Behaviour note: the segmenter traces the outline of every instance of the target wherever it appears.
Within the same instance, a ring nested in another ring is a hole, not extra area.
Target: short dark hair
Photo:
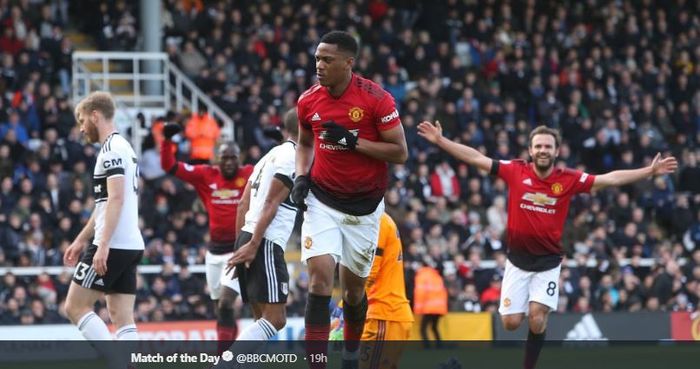
[[[550,135],[554,137],[555,141],[555,148],[559,147],[561,140],[561,136],[558,130],[553,128],[548,127],[543,125],[540,125],[531,131],[529,138],[529,146],[532,147],[532,141],[535,135]]]
[[[220,156],[224,155],[225,152],[230,152],[228,153],[232,154],[237,157],[240,157],[240,149],[238,145],[234,142],[232,141],[228,141],[221,143],[218,148],[218,155]]]
[[[350,33],[343,31],[332,31],[327,33],[321,38],[320,43],[324,43],[337,45],[338,49],[345,52],[351,53],[352,57],[356,57],[358,53],[359,46],[356,40]]]

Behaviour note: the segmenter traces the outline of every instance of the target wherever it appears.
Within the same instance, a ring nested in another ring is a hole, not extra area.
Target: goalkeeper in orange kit
[[[384,341],[408,341],[414,319],[410,305],[405,290],[402,247],[396,224],[388,214],[384,213],[381,218],[378,243],[373,264],[366,283],[366,289],[368,301],[368,307],[364,329],[361,339],[363,341],[360,351],[359,368],[398,368],[403,342],[393,342],[385,345]]]

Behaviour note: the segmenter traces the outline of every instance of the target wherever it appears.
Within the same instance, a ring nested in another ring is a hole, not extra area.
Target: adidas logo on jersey
[[[102,278],[98,279],[93,283],[96,285],[100,286],[104,286],[104,283]]]
[[[589,313],[583,316],[581,320],[574,327],[574,328],[567,333],[567,340],[607,340],[607,338],[603,336],[602,332],[599,327],[592,314]]]
[[[338,144],[345,145],[346,147],[347,143],[346,138],[344,137],[342,138],[338,141]]]
[[[532,182],[531,178],[526,178],[522,183],[529,186],[532,186]]]
[[[311,121],[320,121],[321,119],[320,115],[317,112],[312,116]]]

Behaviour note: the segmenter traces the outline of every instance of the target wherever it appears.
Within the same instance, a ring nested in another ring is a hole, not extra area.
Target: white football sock
[[[241,341],[251,341],[268,340],[272,337],[278,333],[277,329],[268,321],[263,318],[259,318],[255,323],[250,325],[244,329],[242,331],[237,339]]]
[[[139,339],[136,324],[130,324],[120,327],[116,332],[116,340],[126,340],[131,341]]]
[[[89,312],[79,319],[77,326],[83,335],[88,341],[101,340],[112,340],[112,336],[108,329],[106,325],[102,320],[94,311]]]

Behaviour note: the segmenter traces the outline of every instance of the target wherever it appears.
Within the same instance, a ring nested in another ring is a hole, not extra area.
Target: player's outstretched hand
[[[434,124],[427,121],[422,121],[418,126],[418,134],[430,142],[436,144],[442,136],[442,128],[438,120]]]
[[[77,263],[79,257],[84,248],[85,243],[79,240],[75,240],[66,250],[63,257],[63,261],[65,266],[74,267]]]
[[[308,195],[311,184],[310,178],[306,175],[300,175],[296,177],[291,193],[291,199],[297,206],[300,210],[305,211],[308,209],[305,203],[305,199]]]
[[[673,173],[678,167],[678,163],[675,157],[671,156],[662,159],[660,153],[657,153],[651,165],[653,176],[657,176],[662,175]]]
[[[322,124],[322,127],[326,130],[321,133],[321,138],[327,141],[342,145],[352,150],[354,150],[357,144],[357,137],[351,132],[346,128],[333,121],[329,121]]]
[[[182,131],[182,127],[179,124],[175,123],[166,123],[163,128],[163,134],[165,138],[170,140],[174,136]]]

